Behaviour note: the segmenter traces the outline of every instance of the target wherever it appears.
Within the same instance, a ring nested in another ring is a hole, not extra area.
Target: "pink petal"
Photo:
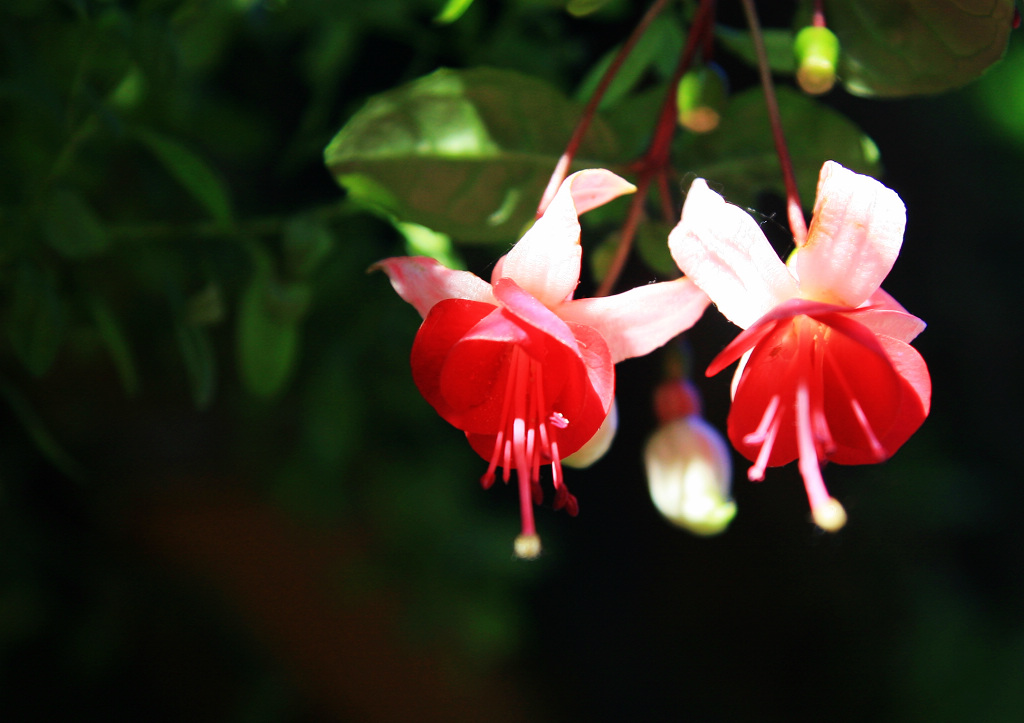
[[[873,294],[890,271],[901,248],[906,219],[905,207],[898,195],[875,179],[850,171],[830,160],[822,166],[814,210],[806,245],[795,251],[789,263],[798,279],[802,296],[839,304],[858,306]]]
[[[681,220],[669,236],[670,251],[680,269],[706,292],[722,313],[734,323],[745,328],[782,302],[798,295],[796,283],[763,234],[754,219],[741,209],[725,202],[720,195],[710,190],[703,179],[696,179],[691,186],[684,206]]]
[[[426,317],[431,308],[438,302],[445,299],[468,299],[492,304],[496,303],[489,284],[470,272],[449,269],[430,257],[392,257],[378,262],[370,267],[370,271],[381,269],[388,275],[393,287],[402,299],[413,305],[422,317]]]
[[[579,243],[580,231],[578,214],[603,204],[623,194],[635,191],[635,186],[603,168],[576,172],[563,181],[556,196],[543,214],[504,258],[501,273],[548,307],[554,307],[572,294],[579,282],[581,251]]]
[[[586,325],[596,330],[608,344],[613,362],[617,363],[625,359],[646,355],[689,328],[699,319],[711,300],[688,277],[675,280],[644,285],[613,296],[568,301],[555,309],[556,313],[564,320]]]

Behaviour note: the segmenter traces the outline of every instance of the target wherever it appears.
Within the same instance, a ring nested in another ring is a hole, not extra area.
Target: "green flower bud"
[[[690,70],[681,78],[677,88],[677,105],[680,126],[697,133],[706,133],[715,129],[719,122],[727,100],[728,88],[726,76],[720,67],[712,62],[702,67]]]
[[[828,92],[834,86],[840,49],[839,40],[832,31],[825,27],[808,26],[802,29],[795,38],[794,49],[798,66],[796,77],[801,88],[809,94],[818,95]]]

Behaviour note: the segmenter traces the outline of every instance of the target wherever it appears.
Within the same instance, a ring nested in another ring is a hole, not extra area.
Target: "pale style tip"
[[[846,524],[847,518],[847,513],[839,501],[833,498],[829,497],[827,501],[817,505],[812,510],[813,521],[818,527],[827,532],[837,532]]]
[[[535,534],[521,534],[515,538],[514,545],[514,552],[517,558],[531,560],[537,558],[541,552],[541,542],[539,536]]]

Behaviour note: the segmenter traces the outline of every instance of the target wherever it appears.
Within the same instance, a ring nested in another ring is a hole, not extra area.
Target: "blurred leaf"
[[[568,13],[578,17],[582,17],[595,12],[599,10],[612,0],[568,0],[565,8]]]
[[[231,224],[232,218],[231,206],[226,188],[213,170],[201,157],[172,138],[148,129],[138,128],[134,132],[135,137],[155,155],[168,171],[209,213],[214,220],[226,226]]]
[[[700,137],[700,143],[690,143],[679,155],[678,167],[706,179],[733,203],[740,205],[755,205],[757,193],[769,191],[785,196],[785,191],[762,92],[758,87],[733,96],[717,130]],[[836,111],[789,88],[779,87],[777,91],[784,129],[802,202],[805,208],[810,208],[815,197],[818,174],[823,163],[831,159],[859,173],[878,176],[880,168],[877,146],[856,125]]]
[[[676,59],[682,51],[684,40],[682,31],[677,23],[668,17],[660,16],[653,21],[634,47],[609,85],[599,105],[599,110],[604,110],[616,104],[634,89],[648,71],[659,66],[667,57],[671,63],[664,75],[670,75]],[[576,94],[578,99],[585,102],[594,93],[606,71],[613,61],[621,46],[609,51],[588,73]]]
[[[435,16],[434,21],[441,24],[446,24],[454,22],[460,18],[471,5],[474,0],[448,0],[440,12]]]
[[[765,28],[763,34],[769,65],[773,72],[790,75],[796,72],[796,62],[793,46],[795,34],[791,29]],[[715,29],[716,39],[726,48],[754,67],[758,64],[756,53],[749,31],[718,25]]]
[[[12,298],[7,321],[8,334],[16,355],[33,375],[40,376],[50,368],[62,342],[67,316],[64,300],[60,297],[52,272],[29,262],[24,262],[16,270],[11,291]]]
[[[577,121],[580,107],[540,80],[509,71],[490,69],[459,71],[443,69],[396,89],[373,97],[332,140],[325,152],[325,162],[338,181],[355,199],[386,216],[423,225],[459,240],[510,241],[532,217],[541,193]],[[578,167],[606,165],[619,155],[615,140],[602,120],[596,118],[578,155]]]
[[[92,296],[89,301],[90,310],[97,329],[115,365],[122,385],[126,393],[130,396],[137,395],[139,388],[139,380],[134,358],[130,345],[119,322],[107,303],[98,296]]]
[[[933,0],[929,2],[914,0],[827,0],[825,10],[829,26],[839,38],[841,46],[840,78],[848,91],[860,96],[896,96],[936,93],[961,86],[975,79],[1003,56],[1012,27],[1015,0]]]
[[[637,230],[635,243],[638,254],[647,266],[658,274],[671,278],[679,275],[679,269],[670,254],[667,241],[671,226],[665,223],[651,221],[641,224]]]
[[[465,269],[465,264],[455,253],[449,236],[434,231],[418,224],[396,222],[394,227],[405,237],[407,254],[413,256],[428,256],[439,261],[447,267],[453,269]]]
[[[5,378],[0,377],[0,391],[39,451],[47,460],[68,477],[75,480],[83,480],[83,473],[81,467],[61,446],[49,431],[45,423],[28,399],[12,384]]]
[[[285,225],[282,244],[286,271],[289,278],[300,279],[308,278],[330,254],[334,247],[334,238],[327,224],[309,213],[293,217]]]
[[[189,378],[194,402],[199,409],[207,409],[213,398],[216,382],[216,360],[209,334],[206,328],[191,324],[180,318],[175,325],[179,345]]]
[[[263,397],[273,396],[284,388],[296,363],[299,347],[300,324],[308,309],[311,297],[310,287],[301,283],[281,283],[274,279],[269,262],[260,264],[241,299],[238,313],[237,350],[239,370],[242,381],[252,394]]]
[[[46,201],[41,222],[43,235],[51,247],[68,259],[79,259],[101,254],[109,248],[109,238],[104,227],[90,206],[75,192],[64,189],[57,189]]]

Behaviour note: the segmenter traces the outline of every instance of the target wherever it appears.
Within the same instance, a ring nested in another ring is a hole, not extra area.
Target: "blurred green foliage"
[[[782,91],[781,98],[806,203],[825,157],[877,174],[884,165],[912,211],[906,250],[893,278],[902,301],[932,324],[922,342],[936,379],[936,412],[920,436],[884,468],[828,471],[855,517],[846,534],[826,541],[803,527],[799,486],[784,471],[763,486],[740,486],[737,525],[721,541],[693,541],[662,525],[646,499],[638,450],[652,423],[647,396],[659,373],[653,360],[630,361],[619,370],[623,430],[610,458],[569,480],[584,509],[578,521],[540,512],[548,555],[532,566],[511,560],[515,491],[477,489],[481,462],[417,395],[406,364],[418,318],[368,266],[410,248],[485,273],[530,216],[587,94],[643,8],[636,3],[511,0],[468,4],[430,0],[11,0],[0,6],[0,401],[0,709],[5,720],[629,720],[641,701],[649,719],[819,720],[796,707],[798,698],[845,720],[1016,720],[1024,705],[1010,684],[1021,671],[1021,535],[1009,527],[1020,507],[1009,450],[1021,427],[1008,416],[1021,395],[1010,384],[1024,349],[1019,331],[999,316],[1013,305],[1018,155],[989,132],[1018,134],[1004,97],[1021,83],[1018,49],[977,86],[945,99],[879,107],[841,94],[823,103]],[[732,198],[763,209],[768,230],[780,183],[759,99],[744,59],[748,41],[722,2],[721,61],[738,82],[719,129],[705,138],[679,137],[673,151],[674,199],[694,173],[705,175]],[[694,4],[683,3],[663,14],[607,99],[581,158],[625,170],[644,151]],[[913,73],[885,73],[889,61],[857,32],[836,27],[843,46],[858,49],[844,79],[883,94],[940,90]],[[972,80],[1002,53],[1007,31],[993,22],[1012,4],[999,0],[978,22],[993,39],[947,76],[953,86]],[[811,3],[765,6],[777,72],[791,72],[783,47]],[[631,284],[673,271],[656,242],[665,225],[644,224]],[[692,340],[704,363],[731,333],[710,320]],[[614,236],[620,211],[590,213],[585,243]],[[925,42],[924,65],[941,67],[963,48]],[[979,350],[998,336],[1004,348],[979,375]],[[728,391],[714,386],[708,414],[721,422]]]

